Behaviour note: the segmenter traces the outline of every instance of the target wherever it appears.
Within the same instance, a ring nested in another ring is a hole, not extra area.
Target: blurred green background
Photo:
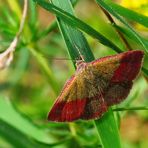
[[[99,146],[98,136],[92,121],[87,122],[79,121],[72,123],[51,123],[47,121],[47,115],[66,80],[73,74],[75,70],[71,60],[64,60],[66,58],[70,59],[65,44],[55,21],[55,16],[36,5],[30,0],[24,28],[21,34],[19,43],[14,54],[14,58],[9,67],[0,71],[0,147],[4,148],[21,147],[53,147],[90,147],[94,148]],[[118,112],[117,115],[120,122],[120,130],[121,140],[123,148],[148,148],[148,111],[144,110],[144,111],[135,110],[133,111],[126,111]],[[103,13],[95,2],[91,0],[78,0],[74,7],[75,12],[77,17],[94,28],[122,49],[125,50],[124,45],[120,39],[115,30],[111,25]],[[3,52],[10,44],[18,30],[21,18],[23,7],[23,0],[0,0],[0,51]],[[117,107],[125,107],[148,106],[148,78],[141,72],[135,82],[130,94],[126,100]],[[123,6],[146,16],[148,16],[148,4],[147,0],[134,1],[116,0],[116,4]],[[114,54],[116,52],[101,44],[95,39],[85,34],[94,55],[96,59],[105,56]],[[127,20],[137,31],[143,38],[148,39],[148,28],[145,27],[131,20]],[[142,49],[142,47],[136,42],[130,38],[126,37],[128,41],[133,49]],[[145,58],[144,63],[144,67],[148,69],[148,59]],[[118,24],[122,26],[118,20],[114,19]],[[57,58],[63,58],[63,60],[55,59]],[[74,4],[76,1],[72,0]]]

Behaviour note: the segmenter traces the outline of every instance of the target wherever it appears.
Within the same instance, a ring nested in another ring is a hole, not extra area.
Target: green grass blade
[[[148,27],[148,17],[138,13],[127,8],[125,8],[121,6],[111,2],[107,3],[120,15],[126,18],[136,22],[146,27]]]
[[[139,106],[141,107],[137,106],[139,107],[121,107],[113,109],[113,111],[131,111],[144,110],[148,110],[148,106]]]
[[[136,37],[138,41],[144,48],[147,53],[148,53],[148,49],[146,45],[145,46],[145,42],[143,42],[143,41],[138,33],[124,20],[113,8],[109,5],[111,3],[106,3],[102,0],[96,0],[96,1],[100,7],[101,6],[103,8],[115,17],[126,26],[132,35]],[[105,0],[106,2],[108,1],[106,0]]]
[[[88,25],[79,19],[70,14],[59,8],[55,6],[54,5],[41,0],[34,0],[32,1],[36,2],[45,9],[55,14],[59,17],[63,19],[64,21],[65,22],[71,26],[76,27],[85,32],[89,35],[99,40],[99,42],[106,46],[111,48],[117,52],[122,52],[122,50],[104,36]]]
[[[31,137],[38,141],[46,143],[53,142],[54,139],[53,139],[50,137],[49,136],[44,130],[39,128],[32,123],[27,117],[20,114],[12,105],[9,101],[10,100],[6,100],[6,98],[2,96],[0,96],[0,120],[4,121],[5,122],[11,126],[15,128],[22,133],[29,136],[30,137]]]
[[[57,28],[57,23],[55,21],[46,28],[37,34],[34,34],[33,38],[32,39],[33,42],[37,41],[45,37],[46,36],[55,29]]]
[[[142,66],[142,70],[147,77],[148,77],[148,69],[147,69],[143,67]]]
[[[73,26],[73,28],[65,23],[65,19],[57,17],[57,20],[62,34],[68,48],[70,54],[72,58],[77,59],[75,58],[79,57],[79,52],[77,48],[75,47],[78,47],[81,53],[86,61],[90,61],[94,59],[90,49],[86,40],[82,34],[82,33],[77,30]],[[108,148],[107,145],[110,146],[113,142],[114,140],[114,147],[116,148],[120,148],[120,139],[118,133],[118,131],[115,120],[114,119],[112,111],[111,110],[105,114],[101,120],[94,121],[97,128],[98,133],[102,132],[101,133],[99,136],[101,139],[102,143],[105,148]],[[59,7],[60,7],[65,10],[72,14],[73,14],[72,6],[68,0],[53,0],[52,2]],[[105,132],[111,130],[113,132]],[[43,3],[39,3],[42,6]],[[48,10],[48,7],[45,8]],[[38,0],[36,1],[38,2]],[[75,27],[77,27],[76,25]]]
[[[29,6],[30,10],[29,8],[30,12],[29,14],[30,14],[29,20],[29,24],[31,27],[36,27],[37,18],[37,14],[36,11],[37,13],[36,8],[33,2],[34,1],[29,1]],[[35,28],[31,28],[33,29]]]
[[[47,132],[47,129],[40,128],[36,125],[25,115],[19,112],[18,111],[11,103],[8,99],[3,96],[0,96],[0,137],[2,137],[5,139],[16,148],[47,148],[61,145],[71,140],[71,137],[67,137],[62,140],[62,139],[57,141],[56,138],[55,138],[49,134],[49,129]]]
[[[120,140],[116,138],[119,137],[119,134],[116,122],[114,117],[113,112],[110,108],[109,110],[106,114],[105,116],[104,116],[100,119],[95,121],[95,125],[99,132],[100,137],[104,137],[105,138],[101,138],[104,148],[111,148],[112,145],[115,148],[119,148],[121,147]]]
[[[17,62],[12,74],[9,76],[8,81],[12,84],[10,85],[15,86],[17,83],[18,85],[20,81],[25,72],[28,62],[29,58],[29,54],[28,50],[27,50],[23,48],[22,48],[19,53],[18,62]]]
[[[0,136],[4,137],[4,138],[16,147],[20,147],[24,146],[23,148],[29,147],[30,148],[39,147],[43,148],[49,146],[59,144],[59,141],[57,144],[57,141],[51,136],[47,132],[47,131],[40,128],[34,124],[33,124],[29,118],[24,115],[19,113],[9,101],[10,100],[6,100],[6,98],[2,96],[0,96]]]
[[[28,137],[28,136],[24,134],[16,128],[12,126],[6,122],[0,119],[0,136],[7,140],[12,145],[16,148],[36,148],[34,147],[41,148],[48,148],[52,146],[53,145],[42,143],[43,142],[39,142],[30,137]],[[29,130],[28,132],[30,132]]]
[[[62,19],[58,18],[57,19],[59,26],[60,29],[64,38],[64,40],[68,48],[69,53],[72,59],[78,59],[80,55],[81,54],[87,62],[92,61],[94,58],[92,53],[86,40],[80,31],[79,31],[71,26],[70,26],[63,21]],[[70,7],[72,7],[70,3],[66,0],[63,1],[65,2],[59,2],[59,0],[52,0],[53,4],[59,7],[60,7],[65,10],[71,14],[73,14],[72,8]],[[77,49],[78,47],[80,51],[80,54],[79,51]],[[88,58],[85,58],[86,57]]]
[[[123,33],[129,38],[137,43],[139,43],[137,38],[132,34],[131,34],[129,30],[120,26],[116,25],[113,26],[115,27]],[[144,43],[147,48],[148,48],[148,40],[142,37],[141,38],[141,39]],[[146,51],[146,53],[147,53],[147,52]]]

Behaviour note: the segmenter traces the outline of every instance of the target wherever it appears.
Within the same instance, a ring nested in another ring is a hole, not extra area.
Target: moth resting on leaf
[[[140,70],[144,52],[139,50],[134,50],[111,56],[104,57],[93,61],[88,63],[82,62],[78,64],[77,69],[75,73],[66,83],[61,93],[57,99],[51,110],[48,115],[48,121],[65,122],[69,122],[81,119],[85,120],[96,119],[100,118],[103,114],[103,113],[107,111],[110,106],[117,104],[124,100],[128,95],[133,84],[133,81],[136,77]]]

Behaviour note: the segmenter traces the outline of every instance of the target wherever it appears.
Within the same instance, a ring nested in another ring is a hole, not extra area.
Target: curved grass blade
[[[138,41],[144,48],[147,53],[148,53],[148,49],[146,45],[145,46],[145,42],[143,42],[143,41],[138,33],[124,20],[113,8],[109,5],[111,3],[106,3],[102,0],[96,0],[96,1],[100,7],[101,6],[103,8],[115,17],[126,26],[131,34],[136,37]],[[105,0],[106,2],[108,1],[106,0]]]
[[[136,42],[137,44],[138,40],[133,34],[131,34],[129,30],[120,26],[116,25],[113,26],[115,27],[123,33],[132,40]],[[141,39],[144,43],[147,48],[148,48],[148,40],[142,37],[141,38]],[[146,51],[146,53],[147,53],[147,52]]]
[[[107,3],[120,15],[126,18],[136,22],[146,27],[148,27],[148,17],[138,13],[127,8],[125,8],[121,6],[111,2]]]
[[[35,141],[33,138],[29,137],[20,131],[16,128],[12,126],[6,122],[0,119],[0,136],[1,136],[7,140],[12,145],[17,148],[21,147],[22,148],[28,148],[26,147],[31,148],[35,147],[42,148],[49,148],[50,145],[43,143]]]
[[[41,6],[45,9],[55,14],[59,17],[63,19],[65,23],[69,24],[71,26],[76,27],[85,32],[89,35],[99,40],[99,42],[108,47],[113,49],[114,50],[119,53],[123,51],[112,42],[104,36],[88,25],[79,19],[59,8],[55,6],[54,5],[44,1],[40,0],[32,0]]]
[[[123,107],[119,108],[121,107],[113,109],[113,111],[130,111],[143,110],[148,110],[148,106],[141,106],[137,107]]]
[[[147,77],[148,77],[148,69],[147,69],[143,67],[142,66],[142,70]]]
[[[115,120],[114,115],[112,109],[109,109],[108,114],[107,113],[105,117],[104,115],[101,119],[95,121],[96,128],[97,128],[99,132],[99,136],[101,137],[105,137],[103,138],[101,138],[103,145],[104,148],[111,148],[111,146],[112,144],[114,148],[120,148],[121,146],[119,138],[118,126]],[[118,140],[117,138],[118,135]]]
[[[71,137],[64,138],[63,140],[58,141],[48,133],[47,132],[47,131],[40,128],[36,125],[32,123],[30,119],[26,116],[17,111],[13,105],[8,101],[10,100],[6,100],[6,98],[2,96],[0,96],[0,136],[4,138],[15,147],[18,148],[36,148],[34,147],[41,148],[47,148],[55,146],[58,146],[71,140]]]
[[[54,138],[53,140],[51,136],[50,138],[49,136],[46,132],[39,128],[30,121],[29,121],[27,117],[22,115],[18,112],[17,111],[7,99],[6,101],[6,98],[2,96],[0,96],[0,118],[1,122],[4,122],[8,124],[15,129],[19,131],[24,135],[31,137],[36,140],[41,142],[46,143],[54,142]],[[0,128],[1,127],[2,125],[0,124]]]
[[[64,22],[66,21],[64,21],[58,17],[57,16],[57,21],[60,29],[64,38],[64,40],[68,48],[68,51],[72,59],[76,59],[75,60],[80,58],[80,54],[85,57],[83,58],[88,62],[93,60],[94,58],[90,48],[89,48],[88,44],[86,40],[80,31],[76,30],[74,27],[70,26],[69,25]],[[73,10],[72,12],[71,8],[67,7],[66,3],[68,3],[67,0],[64,2],[62,2],[62,3],[57,0],[52,0],[53,4],[58,5],[65,10],[66,10],[71,14],[73,14]],[[89,58],[84,58],[87,57]]]

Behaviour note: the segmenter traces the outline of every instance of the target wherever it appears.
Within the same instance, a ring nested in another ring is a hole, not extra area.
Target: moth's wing
[[[53,121],[61,122],[65,122],[73,121],[79,119],[91,119],[98,118],[107,110],[108,106],[115,104],[122,101],[128,94],[132,85],[132,81],[136,76],[140,70],[143,53],[142,51],[131,51],[127,52],[113,56],[109,56],[92,62],[90,63],[91,67],[89,70],[91,70],[92,75],[86,73],[82,76],[74,76],[66,83],[61,94],[58,98],[50,112],[48,116],[48,120]],[[93,87],[97,88],[98,92],[93,93],[96,95],[89,96],[89,93],[95,90]],[[88,78],[90,77],[90,81],[85,81],[84,75]],[[91,82],[90,84],[86,82]]]
[[[83,114],[81,115],[81,119],[85,120],[96,119],[100,118],[103,114],[107,111],[108,107],[105,101],[104,100],[104,99],[101,94],[101,92],[99,96],[99,94],[96,96],[89,98],[86,99],[86,103]]]
[[[106,92],[104,96],[105,101],[107,104],[107,106],[111,106],[119,103],[125,99],[128,95],[130,91],[131,87],[132,88],[133,83],[132,81],[128,81],[126,82],[122,82],[116,83],[118,82],[112,83],[111,81]]]
[[[92,62],[89,64],[92,65],[91,72],[93,76],[92,83],[92,84],[88,85],[88,89],[86,89],[90,92],[95,89],[91,89],[91,87],[93,87],[97,88],[98,92],[96,96],[88,97],[86,101],[86,105],[85,106],[84,111],[81,117],[83,119],[93,119],[100,118],[103,114],[108,108],[110,106],[118,103],[125,99],[129,93],[133,83],[132,81],[133,81],[139,72],[141,67],[142,58],[144,53],[141,51],[136,50],[138,51],[132,51],[126,52],[112,56],[108,56]],[[87,83],[85,82],[86,87],[87,87]],[[91,75],[90,78],[91,80]]]
[[[60,95],[57,99],[48,115],[48,119],[49,121],[64,122],[68,122],[76,120],[80,118],[83,113],[86,102],[86,98],[83,98],[83,95],[80,94],[83,93],[84,85],[80,86],[79,86],[77,78],[78,77],[72,76],[67,82],[64,87]]]
[[[82,75],[77,76],[73,76],[65,85],[60,95],[57,99],[48,115],[48,119],[49,121],[64,122],[68,122],[80,119],[86,120],[93,119],[101,117],[104,112],[107,111],[107,106],[102,97],[102,96],[101,92],[97,93],[94,92],[95,95],[89,96],[90,94],[91,88],[93,89],[94,84],[91,84],[91,80],[90,83],[86,80],[83,73],[82,74]],[[88,76],[85,77],[89,77],[89,74]]]
[[[108,86],[104,92],[104,99],[108,106],[110,106],[118,103],[125,99],[129,93],[133,83],[132,81],[135,79],[138,74],[140,70],[143,57],[144,54],[143,51],[135,50],[136,51],[131,51],[122,53],[117,55],[103,58],[97,61],[95,64],[98,68],[99,71],[101,71],[102,75],[108,82]],[[101,65],[103,66],[100,66]]]

